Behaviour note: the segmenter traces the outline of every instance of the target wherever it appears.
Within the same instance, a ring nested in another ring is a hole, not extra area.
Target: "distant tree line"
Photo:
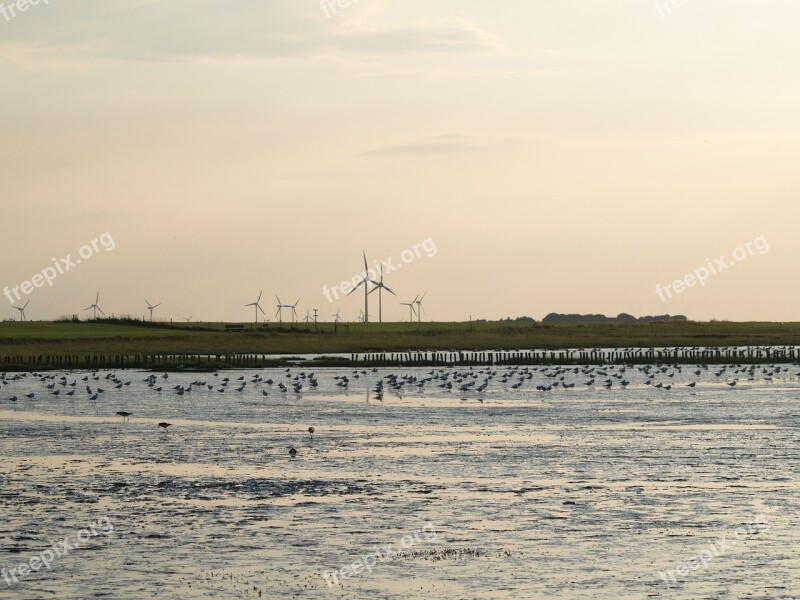
[[[550,313],[543,319],[542,323],[568,322],[573,323],[577,322],[582,323],[614,323],[639,322],[688,321],[687,317],[683,315],[668,315],[644,316],[638,318],[626,313],[621,313],[615,317],[610,317],[600,314],[588,314],[590,315]]]

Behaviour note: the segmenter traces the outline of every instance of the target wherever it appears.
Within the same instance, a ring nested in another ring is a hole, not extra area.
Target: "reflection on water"
[[[99,537],[10,588],[0,577],[0,598],[150,598],[273,598],[277,597],[422,598],[797,598],[800,587],[798,488],[800,413],[798,367],[512,368],[365,370],[319,370],[312,376],[297,369],[161,376],[135,371],[6,376],[0,390],[0,454],[5,462],[0,478],[0,568],[10,569],[102,517],[114,523],[112,534]],[[323,576],[430,522],[437,538],[328,588]],[[666,588],[659,574],[685,562],[758,513],[767,516],[770,526]],[[156,427],[162,420],[173,424],[166,433]],[[133,412],[128,423],[115,413]]]

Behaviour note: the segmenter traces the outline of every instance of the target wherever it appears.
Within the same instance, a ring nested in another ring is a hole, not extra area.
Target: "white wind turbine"
[[[364,289],[365,304],[363,312],[363,322],[369,322],[368,297],[369,292],[368,287],[369,283],[373,283],[375,285],[379,285],[370,279],[369,278],[368,273],[369,269],[364,250],[363,252],[364,266],[365,267],[363,277],[359,283],[353,290],[347,294],[348,296],[354,292],[363,285]]]
[[[99,292],[97,292],[95,303],[83,310],[85,311],[93,309],[93,317],[96,321],[98,311],[104,316],[106,315],[99,306]]]
[[[183,317],[183,320],[187,322],[188,323],[190,323],[193,317],[193,315],[191,315],[191,316],[187,318],[188,317]]]
[[[379,297],[379,323],[382,323],[382,290],[385,289],[393,295],[397,296],[397,294],[387,286],[383,283],[383,275],[382,264],[380,270],[380,282],[373,282],[376,286],[368,293],[371,293],[378,289]]]
[[[300,301],[300,299],[298,299],[294,305],[288,305],[287,308],[291,308],[292,314],[292,321],[293,323],[297,323],[298,321],[296,308]]]
[[[258,324],[258,311],[260,310],[262,314],[265,314],[263,309],[260,305],[260,300],[263,294],[263,289],[259,295],[257,300],[255,302],[244,305],[246,307],[250,306],[254,306],[255,316],[255,323]]]
[[[413,323],[414,322],[414,318],[415,310],[414,308],[415,304],[419,298],[419,296],[418,295],[415,299],[410,302],[406,303],[401,303],[401,305],[408,306],[410,311],[410,315],[409,322]]]
[[[422,302],[427,293],[427,291],[422,295],[423,296],[414,302],[417,306],[417,312],[418,322],[421,322],[421,315],[424,311],[422,307]]]
[[[151,303],[147,300],[145,300],[147,306],[150,313],[150,320],[152,323],[153,317],[153,310],[162,304],[160,303],[159,303],[155,305],[151,305]]]
[[[14,306],[15,310],[16,308],[20,313],[21,321],[24,322],[26,321],[25,312],[24,312],[28,305],[30,301],[29,299],[24,306],[20,307]]]

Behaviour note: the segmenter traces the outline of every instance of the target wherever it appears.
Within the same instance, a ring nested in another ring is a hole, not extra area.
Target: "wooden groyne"
[[[654,348],[526,350],[464,351],[421,351],[378,353],[359,353],[351,355],[351,362],[358,365],[393,366],[518,365],[547,365],[551,364],[566,365],[591,364],[596,365],[650,364],[663,363],[690,364],[760,363],[797,363],[800,358],[800,346],[785,346],[779,347],[767,346],[763,347],[711,348]]]
[[[321,357],[300,355],[292,357],[263,354],[157,354],[135,355],[21,355],[0,357],[0,371],[88,370],[99,369],[191,370],[248,369],[293,366],[293,365],[359,367],[368,366],[427,366],[502,365],[657,364],[798,363],[800,359],[800,346],[765,346],[761,347],[699,348],[660,348],[520,350],[464,351],[424,351],[354,353],[348,356]]]

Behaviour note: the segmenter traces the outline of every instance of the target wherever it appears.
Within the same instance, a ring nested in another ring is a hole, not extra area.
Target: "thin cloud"
[[[516,142],[520,140],[488,140],[472,136],[460,134],[445,134],[432,137],[424,138],[416,142],[395,145],[378,148],[362,153],[362,156],[370,156],[374,157],[402,155],[439,155],[489,150],[503,144],[511,142]]]
[[[82,0],[39,6],[37,11],[29,11],[4,29],[2,47],[6,44],[24,45],[32,51],[43,48],[66,52],[74,56],[149,61],[162,61],[209,58],[261,58],[310,57],[338,53],[373,54],[489,52],[502,47],[495,38],[466,22],[423,23],[392,26],[377,26],[362,22],[348,26],[322,19],[316,12],[294,0],[241,0],[229,2],[214,0]]]

